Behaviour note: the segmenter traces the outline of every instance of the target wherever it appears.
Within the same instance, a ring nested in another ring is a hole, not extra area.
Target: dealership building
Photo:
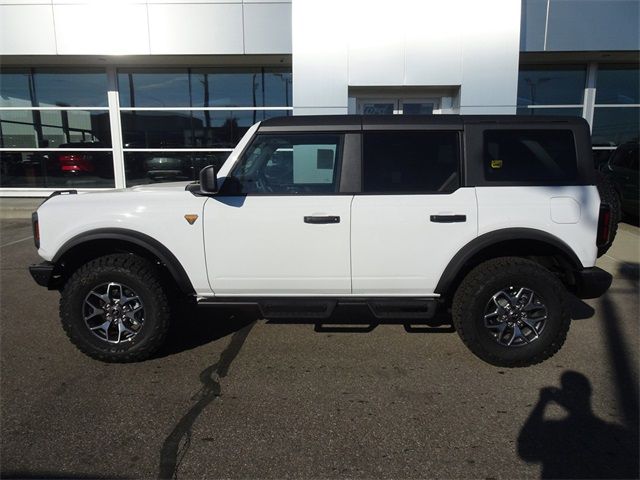
[[[584,117],[591,126],[595,161],[604,161],[617,145],[638,139],[640,111],[639,49],[640,1],[634,0],[43,0],[0,0],[0,196],[44,197],[57,189],[112,189],[148,183],[194,179],[202,166],[222,163],[247,129],[257,121],[283,115],[336,114],[486,114],[571,115]]]

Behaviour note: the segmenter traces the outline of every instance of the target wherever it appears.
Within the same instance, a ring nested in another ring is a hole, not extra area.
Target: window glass
[[[518,83],[518,105],[559,105],[582,104],[583,100],[586,78],[586,66],[573,66],[560,68],[548,66],[532,66],[520,68]]]
[[[152,183],[191,180],[196,180],[201,169],[209,165],[214,165],[218,170],[231,152],[168,152],[158,151],[156,152],[125,152],[124,157],[127,186]]]
[[[631,141],[638,141],[640,129],[640,108],[636,107],[595,107],[592,133],[592,143],[596,146],[614,146]]]
[[[288,115],[290,111],[277,111],[273,110],[265,111],[221,111],[217,110],[179,111],[121,111],[121,121],[125,148],[233,148],[246,132],[251,125],[264,119],[279,116]]]
[[[364,155],[363,190],[367,192],[450,192],[459,187],[459,147],[457,132],[434,132],[416,131],[414,132],[368,132],[364,133],[363,151]]]
[[[106,72],[99,70],[67,70],[35,69],[31,71],[4,71],[0,73],[0,106],[30,106],[49,107],[53,106],[70,107],[108,107]]]
[[[62,151],[0,152],[0,187],[43,188],[103,188],[114,187],[113,160],[111,152],[82,152],[74,151],[68,152]]]
[[[36,69],[34,75],[35,92],[39,106],[103,107],[108,107],[107,90],[107,80],[106,73],[102,71],[73,71],[67,70],[63,71],[52,71]]]
[[[433,114],[434,104],[430,102],[429,103],[411,102],[403,102],[402,107],[402,113],[406,115],[429,115]]]
[[[615,167],[638,171],[639,155],[639,148],[637,143],[633,143],[631,144],[623,145],[617,148],[611,157],[610,164]]]
[[[30,79],[30,75],[27,71],[21,72],[17,71],[13,72],[2,71],[0,74],[0,106],[5,107],[33,107],[29,83]]]
[[[121,107],[208,107],[291,106],[291,73],[277,69],[269,70],[260,68],[231,70],[217,69],[132,70],[120,70],[118,76]]]
[[[600,66],[598,70],[596,90],[596,104],[640,104],[640,71],[637,66],[632,67],[626,66]]]
[[[573,135],[570,130],[487,130],[484,134],[484,156],[483,167],[486,181],[508,181],[539,182],[543,183],[575,179],[577,172],[576,153]]]
[[[235,194],[258,193],[290,194],[303,193],[328,193],[336,191],[338,165],[341,154],[342,136],[333,134],[304,134],[292,135],[264,134],[257,136],[243,155],[231,176],[224,184],[224,193]]]
[[[110,124],[108,111],[54,110],[11,110],[9,111],[0,111],[0,145],[4,148],[78,148],[79,143],[91,148],[111,148]]]
[[[384,103],[386,102],[367,102],[362,104],[362,115],[392,115],[394,112],[395,102]]]
[[[582,108],[517,108],[517,115],[540,116],[569,116],[582,117]]]
[[[120,99],[120,106],[125,107],[190,107],[189,78],[187,69],[177,70],[150,71],[118,71],[118,84]]]

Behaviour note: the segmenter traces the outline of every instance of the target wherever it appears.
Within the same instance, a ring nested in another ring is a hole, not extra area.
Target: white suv
[[[478,357],[499,366],[525,366],[545,360],[561,348],[568,330],[567,290],[583,298],[599,296],[610,286],[612,276],[594,266],[599,248],[606,248],[611,230],[610,211],[601,201],[595,183],[588,124],[581,119],[501,116],[312,116],[275,118],[252,126],[218,173],[205,167],[198,183],[162,184],[136,187],[120,191],[80,195],[56,191],[33,215],[36,243],[44,263],[29,268],[37,283],[61,291],[60,316],[68,336],[81,351],[102,361],[135,361],[149,357],[164,341],[171,321],[180,322],[172,307],[178,294],[216,305],[256,304],[265,318],[282,317],[327,318],[340,303],[367,305],[377,318],[431,318],[438,308],[451,308],[453,324],[463,341]]]

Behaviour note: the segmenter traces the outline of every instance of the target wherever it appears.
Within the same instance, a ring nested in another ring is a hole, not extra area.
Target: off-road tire
[[[486,261],[473,269],[462,281],[454,296],[452,308],[452,317],[454,326],[458,334],[467,347],[478,357],[494,365],[504,367],[523,367],[539,363],[553,356],[561,347],[565,341],[570,324],[570,318],[566,304],[566,291],[562,283],[547,269],[530,260],[517,257],[503,257]],[[512,286],[519,286],[532,289],[543,298],[547,309],[547,322],[536,340],[519,347],[508,347],[497,342],[488,328],[484,324],[484,316],[488,303],[495,293]]]
[[[611,211],[611,221],[610,242],[604,246],[598,247],[598,258],[607,252],[614,240],[618,229],[618,224],[622,219],[622,209],[621,200],[610,179],[600,172],[597,172],[597,176],[596,183],[601,202],[609,204]]]
[[[151,262],[143,258],[130,254],[114,254],[97,258],[87,263],[74,272],[61,291],[60,308],[60,316],[63,328],[71,341],[80,351],[99,361],[124,363],[142,361],[154,354],[164,343],[170,323],[171,312],[166,292],[162,285],[157,267]],[[142,329],[129,341],[116,344],[111,344],[99,338],[91,332],[85,323],[83,312],[85,298],[96,286],[110,282],[119,282],[132,288],[140,298],[144,305],[145,317]]]

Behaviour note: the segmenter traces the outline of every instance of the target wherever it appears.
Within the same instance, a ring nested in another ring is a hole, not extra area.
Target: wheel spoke
[[[520,347],[528,344],[538,339],[548,319],[547,308],[542,297],[531,288],[524,286],[517,286],[513,285],[498,291],[490,298],[486,306],[483,319],[484,325],[491,333],[493,337],[499,344],[509,347]]]
[[[105,313],[104,310],[95,307],[87,301],[86,304],[90,307],[92,308],[92,312],[89,315],[85,316],[84,320],[86,321],[99,315],[103,315]]]
[[[108,284],[106,294],[109,299],[112,300],[120,299],[122,295],[122,286],[118,283],[112,282]],[[114,290],[118,292],[118,296],[116,299],[113,294]]]
[[[82,314],[87,328],[95,335],[102,340],[111,343],[118,343],[131,341],[141,330],[144,322],[144,306],[140,298],[135,291],[123,284],[116,282],[110,282],[95,286],[87,295],[84,301]]]

